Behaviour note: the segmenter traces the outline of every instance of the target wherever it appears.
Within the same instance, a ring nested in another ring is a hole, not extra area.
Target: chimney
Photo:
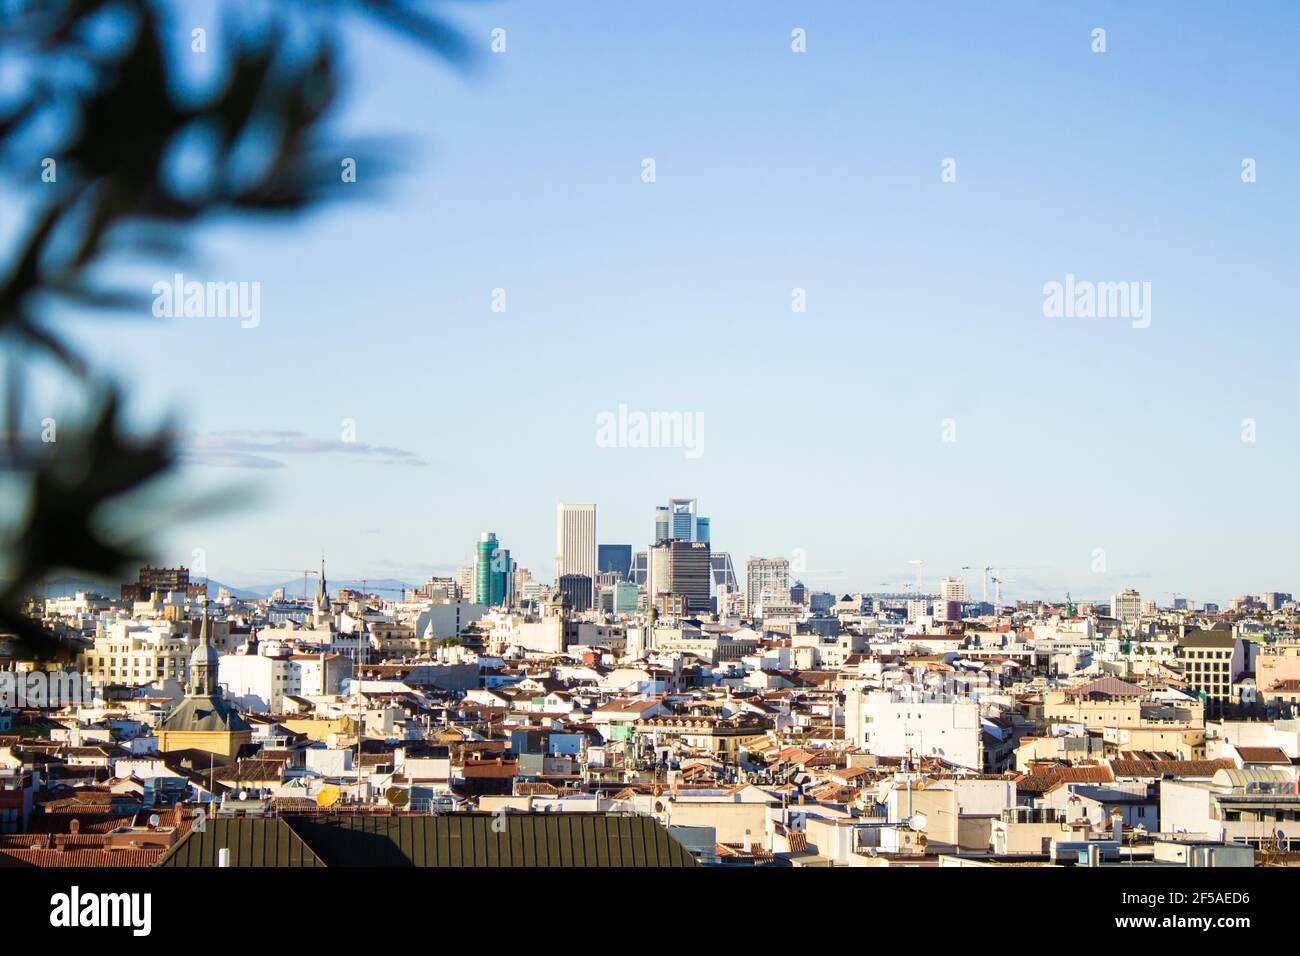
[[[752,853],[752,848],[751,831],[747,828],[744,833],[743,846],[743,851],[747,854]]]

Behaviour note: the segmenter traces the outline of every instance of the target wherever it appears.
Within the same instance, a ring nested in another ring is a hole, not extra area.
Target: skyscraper
[[[585,575],[573,574],[565,574],[560,577],[557,586],[560,593],[568,599],[571,610],[578,612],[586,611],[593,606],[593,580]]]
[[[632,560],[632,546],[625,544],[613,544],[611,545],[599,545],[597,551],[597,570],[600,575],[609,572],[618,572],[624,580],[629,580]]]
[[[568,573],[584,575],[594,581],[597,573],[596,548],[596,510],[594,504],[558,503],[557,511],[556,581]]]
[[[789,600],[789,561],[785,558],[751,558],[746,563],[746,600],[749,613],[752,617],[758,614],[763,604],[774,598],[784,602]]]
[[[686,541],[696,541],[696,499],[674,498],[669,500],[669,508],[671,516],[671,524],[670,535],[673,540]]]
[[[660,506],[655,508],[655,526],[653,538],[651,542],[652,545],[672,537],[670,511],[668,507],[664,506]]]
[[[474,603],[493,607],[513,604],[516,565],[511,558],[509,550],[500,548],[495,533],[485,531],[481,535],[476,549]]]
[[[671,540],[662,542],[652,549],[651,565],[653,578],[651,589],[652,603],[658,600],[660,595],[667,594],[685,599],[687,613],[708,613],[712,608],[712,572],[709,543]]]
[[[483,531],[476,547],[474,603],[491,605],[490,597],[491,593],[491,558],[498,545],[495,533]]]
[[[636,551],[633,556],[629,576],[631,582],[640,586],[647,586],[649,579],[649,551]]]
[[[696,527],[695,540],[706,543],[710,542],[710,519],[706,517],[696,517]]]

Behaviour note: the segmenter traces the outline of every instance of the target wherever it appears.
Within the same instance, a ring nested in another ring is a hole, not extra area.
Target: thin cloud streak
[[[427,467],[428,463],[411,451],[390,446],[379,446],[361,442],[312,438],[301,432],[277,430],[231,430],[189,437],[184,452],[184,462],[204,466],[255,469],[272,469],[285,467],[279,456],[341,454],[375,459],[379,464]]]

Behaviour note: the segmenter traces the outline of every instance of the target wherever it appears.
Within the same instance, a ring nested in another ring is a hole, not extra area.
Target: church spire
[[[215,648],[210,641],[208,626],[208,610],[205,602],[198,643],[190,659],[190,676],[188,694],[195,697],[210,697],[215,693],[218,667],[218,656]]]
[[[323,613],[329,611],[329,601],[327,591],[327,585],[325,572],[324,560],[322,556],[321,563],[321,569],[319,577],[318,590],[315,602],[315,609],[319,612]]]

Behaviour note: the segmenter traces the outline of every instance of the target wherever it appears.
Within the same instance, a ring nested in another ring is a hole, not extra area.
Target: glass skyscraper
[[[632,559],[632,546],[624,544],[613,544],[609,545],[599,545],[597,551],[597,574],[612,572],[618,572],[624,581],[629,580],[630,576]]]
[[[511,603],[514,595],[514,573],[516,568],[508,550],[501,548],[494,532],[482,532],[476,550],[474,602],[492,607]]]
[[[668,508],[664,506],[656,507],[655,514],[655,525],[654,538],[651,544],[656,544],[661,541],[670,539],[672,536],[670,512]]]
[[[670,499],[669,504],[671,515],[671,539],[681,541],[691,541],[695,540],[696,499]]]

